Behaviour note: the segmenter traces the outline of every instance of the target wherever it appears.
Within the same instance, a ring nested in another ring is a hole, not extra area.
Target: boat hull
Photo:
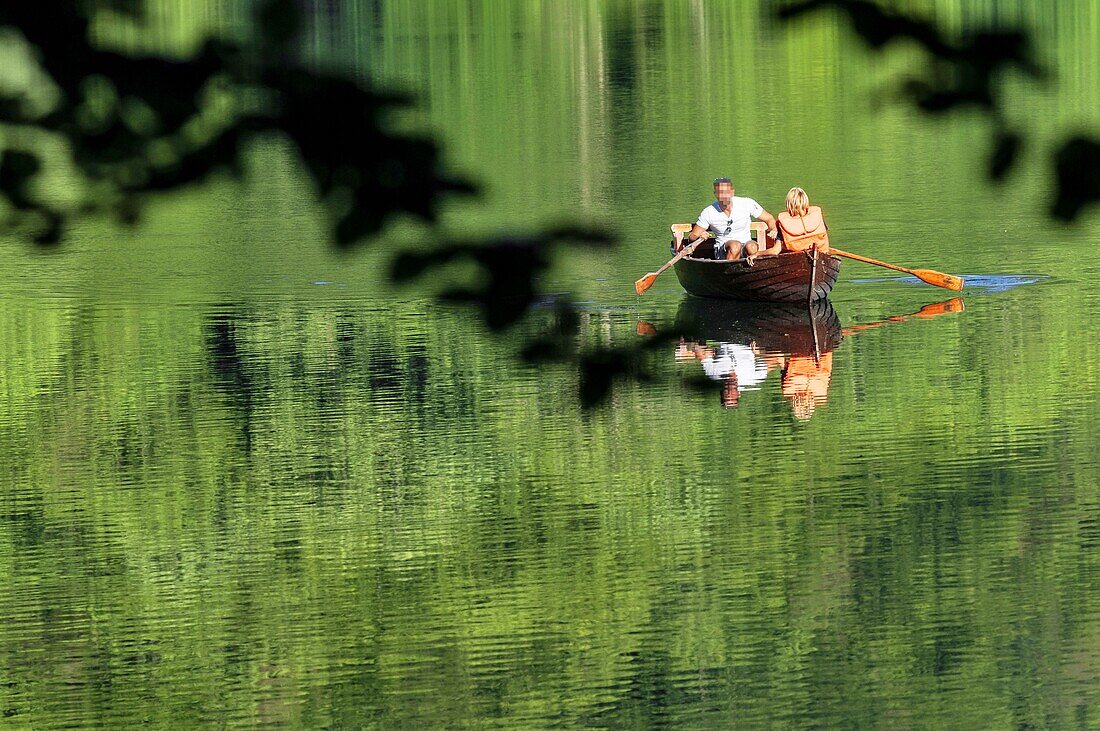
[[[803,303],[825,299],[835,285],[840,269],[840,261],[838,257],[810,252],[788,252],[773,256],[758,257],[752,266],[744,259],[731,261],[684,257],[673,266],[681,285],[688,293],[701,297],[754,301]]]

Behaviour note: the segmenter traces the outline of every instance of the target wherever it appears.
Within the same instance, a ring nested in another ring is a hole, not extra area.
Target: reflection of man
[[[741,391],[756,387],[766,379],[768,370],[764,362],[758,359],[753,349],[749,346],[733,343],[719,343],[716,348],[692,343],[682,343],[677,351],[677,359],[681,360],[695,358],[699,360],[708,378],[723,383],[721,398],[722,404],[727,407],[737,406]]]
[[[714,180],[715,201],[701,212],[689,235],[689,241],[697,240],[708,231],[715,233],[714,254],[716,259],[735,259],[763,254],[779,254],[782,245],[774,241],[776,234],[776,219],[751,198],[736,197],[734,188],[729,178],[722,177]],[[774,243],[764,251],[759,250],[756,243],[751,241],[750,226],[752,217],[764,221],[769,228],[767,235]]]
[[[720,396],[720,402],[724,408],[735,408],[738,404],[740,396],[740,390],[735,371],[731,371],[728,375]]]
[[[707,348],[700,361],[706,375],[716,381],[725,380],[731,373],[735,375],[741,391],[753,387],[764,381],[767,375],[766,365],[756,357],[755,353],[749,346],[732,343],[719,343],[717,348]]]

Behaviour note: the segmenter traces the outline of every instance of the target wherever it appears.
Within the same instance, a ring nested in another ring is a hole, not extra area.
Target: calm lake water
[[[563,258],[545,285],[581,301],[584,344],[621,346],[687,318],[711,328],[696,343],[670,343],[651,358],[652,383],[619,383],[603,408],[580,408],[576,373],[565,366],[522,367],[513,355],[525,332],[494,338],[469,313],[433,304],[428,292],[386,284],[387,250],[433,244],[431,229],[403,220],[350,257],[334,253],[291,150],[275,141],[252,152],[247,185],[221,181],[156,202],[136,229],[86,220],[60,249],[44,254],[9,236],[0,249],[6,283],[0,298],[0,727],[674,727],[1100,728],[1100,269],[1095,209],[1073,228],[1049,221],[1051,152],[1064,135],[1100,127],[1100,11],[1096,4],[905,2],[954,30],[994,21],[1027,23],[1057,78],[1046,86],[1012,76],[1005,87],[1008,120],[1030,134],[1021,166],[998,188],[983,179],[991,127],[977,113],[926,119],[888,99],[893,84],[922,58],[913,48],[873,55],[830,13],[781,27],[753,2],[366,0],[329,4],[314,13],[304,48],[313,63],[416,91],[423,104],[394,123],[439,134],[453,166],[485,184],[483,197],[447,206],[441,228],[452,235],[517,233],[568,220],[613,230],[620,246]],[[667,260],[668,224],[692,219],[710,199],[709,180],[723,174],[774,213],[796,183],[827,211],[835,245],[883,260],[963,274],[971,284],[960,297],[850,261],[816,330],[747,311],[699,308],[669,274],[641,299],[630,283]],[[205,33],[243,33],[245,3],[154,2],[150,32],[107,26],[112,41],[185,54]]]

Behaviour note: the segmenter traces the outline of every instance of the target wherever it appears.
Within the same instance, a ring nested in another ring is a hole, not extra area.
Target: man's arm
[[[764,222],[769,226],[767,234],[770,238],[775,238],[777,232],[776,228],[777,224],[776,219],[767,211],[761,208],[760,214],[756,218]]]
[[[766,238],[772,241],[771,245],[766,249],[758,253],[758,255],[775,255],[780,253],[782,248],[781,242],[777,240],[777,223],[775,218],[767,211],[761,208],[761,212],[756,218],[764,222],[768,227],[766,234]]]
[[[692,229],[688,236],[688,243],[695,241],[707,234],[707,230],[698,224],[698,223],[694,224]]]
[[[680,242],[680,246],[676,250],[677,253],[685,247],[699,240],[704,239],[709,237],[707,230],[696,223],[687,235],[685,239]]]

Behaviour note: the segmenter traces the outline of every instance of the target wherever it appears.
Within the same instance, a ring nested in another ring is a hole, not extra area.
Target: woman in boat
[[[780,213],[776,220],[779,237],[783,240],[783,251],[807,251],[814,247],[823,253],[828,253],[829,249],[828,229],[820,207],[810,205],[807,193],[801,187],[792,187],[786,197],[786,211]]]

